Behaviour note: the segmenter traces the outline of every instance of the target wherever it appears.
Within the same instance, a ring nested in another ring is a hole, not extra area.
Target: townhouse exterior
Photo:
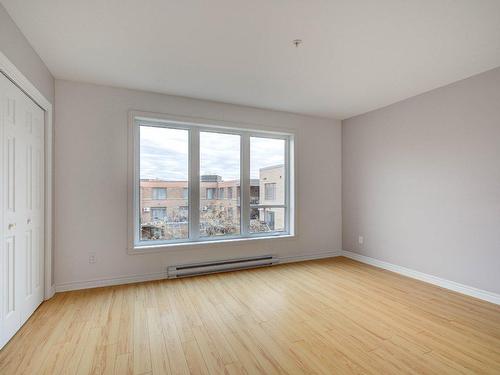
[[[175,239],[188,238],[188,181],[169,181],[150,179],[140,179],[141,235],[142,240],[159,239]],[[240,228],[240,213],[241,189],[239,180],[231,180],[223,181],[220,175],[202,175],[200,183],[200,236],[227,235],[238,235]],[[284,204],[284,169],[283,164],[260,169],[258,179],[250,179],[250,204]],[[258,231],[278,231],[284,229],[284,210],[279,208],[251,208],[251,230]]]

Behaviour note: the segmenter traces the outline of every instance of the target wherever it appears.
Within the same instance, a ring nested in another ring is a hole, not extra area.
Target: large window
[[[200,223],[199,234],[201,238],[236,236],[240,234],[240,217],[239,212],[235,215],[230,216],[229,208],[238,206],[237,202],[228,202],[224,199],[223,188],[230,186],[240,186],[240,171],[241,138],[240,134],[230,134],[217,132],[199,131],[200,157],[199,167],[200,173],[200,187],[201,191],[200,200]],[[202,194],[205,189],[206,197]]]
[[[188,213],[181,208],[188,206],[189,198],[182,193],[188,186],[188,166],[189,134],[188,130],[153,126],[140,126],[140,148],[139,152],[140,158],[138,179],[140,204],[138,220],[140,224],[138,235],[138,241],[167,241],[188,239],[189,229]]]
[[[227,239],[247,238],[293,234],[293,224],[291,212],[293,207],[292,161],[293,135],[234,129],[147,119],[136,118],[133,124],[133,134],[136,139],[134,153],[134,247]]]
[[[251,200],[250,227],[250,233],[256,233],[283,232],[287,231],[287,207],[286,203],[287,183],[287,168],[286,164],[287,143],[286,139],[265,138],[265,137],[250,137],[250,168],[251,178],[260,187],[251,192],[252,202]]]

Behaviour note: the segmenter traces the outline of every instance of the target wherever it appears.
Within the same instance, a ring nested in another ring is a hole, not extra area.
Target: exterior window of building
[[[167,189],[165,188],[154,187],[153,189],[152,187],[153,198],[151,199],[158,200],[163,200],[167,199]]]
[[[265,190],[265,200],[268,201],[274,201],[276,198],[276,183],[266,183],[264,184]]]
[[[206,199],[211,200],[215,199],[216,188],[207,188],[206,191]]]
[[[208,241],[212,239],[245,238],[293,234],[293,224],[290,212],[293,205],[292,170],[293,135],[230,128],[214,127],[139,118],[134,119],[134,136],[138,138],[137,147],[134,151],[134,217],[130,224],[134,231],[132,246],[136,249],[150,245],[156,245]]]
[[[155,207],[151,209],[151,219],[154,220],[164,220],[166,217],[166,208],[164,207]]]

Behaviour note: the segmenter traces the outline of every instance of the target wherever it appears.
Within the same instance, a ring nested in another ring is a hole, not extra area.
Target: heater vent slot
[[[279,263],[278,258],[271,255],[266,255],[264,256],[254,257],[207,262],[170,266],[167,269],[167,278],[171,279],[174,278],[184,277],[207,274],[254,268],[258,267],[269,266]]]

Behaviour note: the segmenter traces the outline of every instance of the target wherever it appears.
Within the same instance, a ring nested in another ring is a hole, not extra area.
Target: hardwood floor
[[[0,353],[0,374],[7,374],[224,374],[316,373],[321,374],[393,374],[500,373],[500,307],[344,258],[334,258],[245,271],[174,280],[169,280],[62,293],[42,304],[21,330]]]

